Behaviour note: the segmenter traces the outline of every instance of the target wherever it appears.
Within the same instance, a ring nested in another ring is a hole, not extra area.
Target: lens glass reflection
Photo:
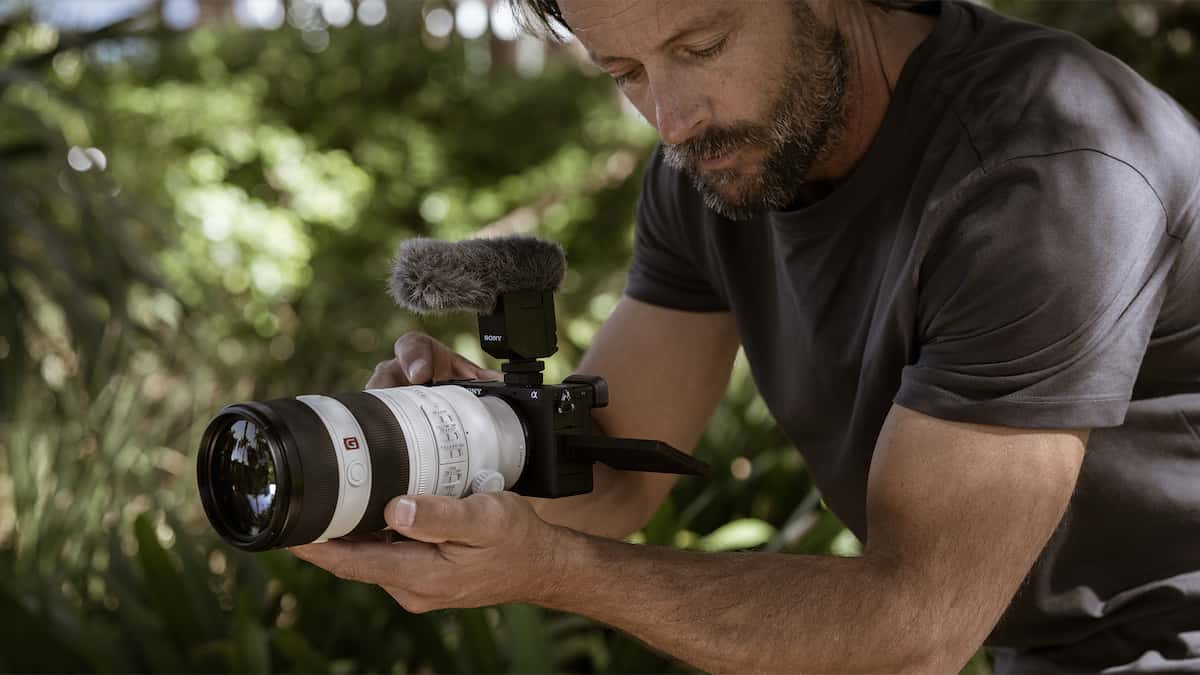
[[[254,537],[266,530],[276,509],[277,473],[266,436],[255,422],[245,419],[237,419],[219,433],[213,444],[213,474],[211,483],[217,507],[228,527],[239,537]]]

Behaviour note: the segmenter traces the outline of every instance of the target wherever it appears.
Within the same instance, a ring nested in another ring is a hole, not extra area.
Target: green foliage
[[[383,291],[391,254],[400,240],[419,235],[456,239],[478,232],[531,232],[558,240],[572,265],[558,303],[561,351],[549,364],[550,379],[567,375],[621,294],[641,162],[655,140],[651,129],[622,112],[609,83],[561,53],[538,78],[524,78],[502,61],[480,70],[481,59],[506,53],[488,40],[432,40],[419,29],[419,3],[394,3],[383,27],[333,30],[328,48],[314,55],[296,30],[254,32],[216,26],[179,34],[161,29],[151,15],[96,32],[69,35],[17,15],[0,27],[0,258],[0,615],[21,629],[0,631],[0,670],[26,672],[674,672],[684,668],[627,636],[577,617],[521,605],[409,616],[381,590],[338,581],[282,552],[246,556],[215,538],[196,503],[193,452],[207,417],[227,401],[358,389],[400,333],[420,327],[484,363],[469,317],[419,323],[394,309]],[[683,480],[635,541],[709,551],[752,549],[856,556],[862,547],[822,504],[797,452],[784,438],[755,391],[745,359],[738,359],[732,383],[697,451],[716,468],[709,481]],[[1190,4],[1047,3],[1006,0],[1001,8],[1079,31],[1132,64],[1195,110],[1200,9]],[[966,672],[988,672],[982,656]]]

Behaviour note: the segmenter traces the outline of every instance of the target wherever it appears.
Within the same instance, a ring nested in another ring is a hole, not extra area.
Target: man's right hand
[[[457,379],[500,380],[503,376],[499,372],[482,368],[428,335],[417,332],[410,332],[399,338],[394,345],[395,358],[380,362],[366,384],[366,389],[386,388]]]

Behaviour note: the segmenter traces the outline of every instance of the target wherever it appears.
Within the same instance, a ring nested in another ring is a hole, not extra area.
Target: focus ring
[[[363,392],[353,392],[331,396],[346,407],[357,420],[363,431],[369,451],[371,463],[372,491],[363,518],[352,532],[375,531],[385,528],[384,507],[393,497],[407,493],[409,481],[409,454],[405,437],[401,426],[387,405],[374,396]]]

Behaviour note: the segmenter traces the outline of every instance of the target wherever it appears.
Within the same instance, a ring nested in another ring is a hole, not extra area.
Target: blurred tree
[[[495,671],[664,672],[680,667],[621,634],[581,619],[521,606],[409,617],[382,592],[339,582],[282,554],[250,556],[233,552],[212,535],[195,501],[192,450],[207,416],[227,401],[359,388],[398,335],[419,325],[393,308],[383,291],[391,253],[400,241],[415,234],[457,239],[478,232],[533,232],[562,242],[572,266],[559,302],[561,353],[551,363],[549,378],[565,376],[621,294],[640,164],[655,139],[651,129],[621,110],[611,85],[581,64],[577,49],[516,40],[489,2],[493,31],[463,38],[462,3],[298,0],[258,2],[252,19],[277,31],[234,26],[240,4],[201,3],[195,30],[173,31],[161,16],[172,0],[116,25],[67,32],[38,18],[40,3],[4,15],[0,33],[0,389],[0,611],[29,630],[0,632],[0,669],[27,671]],[[708,482],[682,481],[637,541],[710,550],[749,548],[855,556],[860,545],[821,504],[797,452],[778,431],[740,358],[733,381],[697,452],[717,468]],[[1076,31],[1128,62],[1193,110],[1200,109],[1197,81],[1200,3],[996,1],[1002,10]],[[470,317],[450,317],[421,326],[473,358],[482,359]]]

